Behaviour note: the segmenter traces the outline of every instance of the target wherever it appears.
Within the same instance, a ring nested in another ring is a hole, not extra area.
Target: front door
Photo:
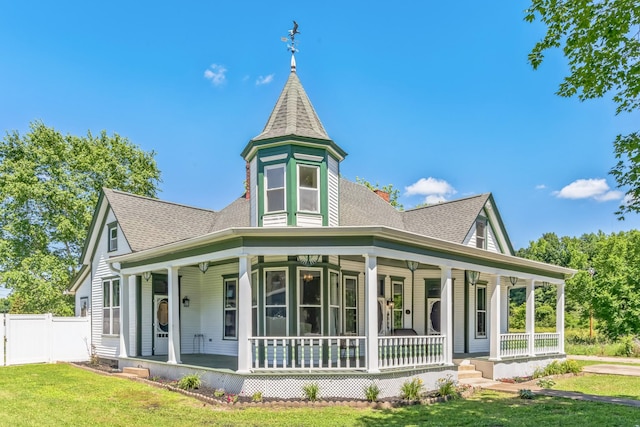
[[[168,312],[169,308],[168,303],[168,297],[165,295],[154,295],[154,316],[153,320],[154,340],[154,348],[153,355],[168,355],[168,333],[169,329],[168,318]]]

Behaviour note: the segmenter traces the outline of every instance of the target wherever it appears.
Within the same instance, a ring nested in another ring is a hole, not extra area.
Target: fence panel
[[[4,366],[5,364],[5,316],[4,314],[0,314],[0,366]]]
[[[88,317],[55,317],[51,319],[51,338],[50,342],[51,354],[50,358],[52,362],[59,361],[75,362],[89,360],[91,352],[90,327]]]

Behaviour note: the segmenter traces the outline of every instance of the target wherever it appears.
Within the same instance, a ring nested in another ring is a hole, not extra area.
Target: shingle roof
[[[407,231],[456,243],[463,243],[470,229],[490,197],[490,193],[485,193],[480,195],[469,197],[462,199],[436,204],[414,209],[403,212],[404,222]]]
[[[206,234],[212,227],[217,216],[215,211],[191,207],[109,189],[103,189],[106,198],[114,213],[126,239],[132,251],[139,251]]]
[[[363,185],[341,178],[340,185],[340,226],[369,226],[378,225],[391,227],[401,229],[405,229],[400,210],[397,210],[387,202],[368,188]]]
[[[262,132],[251,141],[263,140],[273,138],[293,135],[318,139],[331,140],[323,126],[310,101],[295,71],[292,71],[268,120]]]

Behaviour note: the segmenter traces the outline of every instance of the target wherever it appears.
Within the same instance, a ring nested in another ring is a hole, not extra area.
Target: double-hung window
[[[103,281],[103,334],[108,335],[118,335],[120,331],[120,280],[116,278]]]
[[[285,164],[279,164],[281,165],[266,166],[264,170],[265,180],[265,197],[266,201],[265,206],[265,212],[269,213],[274,212],[280,212],[285,210],[285,196],[286,192],[285,179]]]
[[[322,299],[321,272],[318,270],[299,270],[299,335],[318,334],[322,334]]]
[[[478,219],[476,222],[476,248],[486,249],[486,219]]]
[[[298,167],[298,208],[300,211],[311,212],[319,212],[319,170],[318,166],[300,165]]]
[[[113,223],[108,225],[107,230],[108,228],[108,252],[112,252],[117,250],[118,246],[118,232],[117,223]]]
[[[340,312],[340,290],[338,273],[334,272],[330,272],[329,279],[329,317],[330,315],[329,326],[330,329],[329,334],[335,336],[339,335],[341,333]]]
[[[237,278],[224,279],[224,339],[237,339]]]
[[[344,302],[345,324],[345,333],[350,334],[357,335],[358,331],[357,322],[357,281],[356,277],[344,276]]]
[[[399,329],[404,328],[404,308],[403,297],[404,293],[403,290],[404,286],[402,281],[392,281],[393,299],[393,329]]]
[[[287,335],[287,277],[286,270],[267,270],[265,273],[264,293],[265,303],[265,336],[277,336],[279,337]]]
[[[486,285],[480,285],[479,283],[476,287],[476,338],[487,338],[487,292]]]

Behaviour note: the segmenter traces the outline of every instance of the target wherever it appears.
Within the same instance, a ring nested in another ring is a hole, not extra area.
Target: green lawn
[[[560,390],[573,391],[590,394],[640,400],[640,377],[614,375],[590,374],[586,374],[562,379],[556,379],[556,384],[551,389]]]
[[[129,380],[96,374],[68,365],[32,365],[0,368],[0,425],[15,426],[195,426],[199,425],[216,426],[252,425],[267,426],[327,426],[374,425],[384,426],[407,425],[478,426],[543,426],[547,425],[584,426],[587,419],[589,425],[637,425],[640,421],[640,411],[636,408],[541,397],[528,401],[510,395],[487,391],[479,393],[469,400],[458,400],[430,406],[414,406],[388,410],[359,409],[338,406],[326,408],[313,407],[277,409],[262,407],[225,407],[206,405],[197,400],[172,392]]]

